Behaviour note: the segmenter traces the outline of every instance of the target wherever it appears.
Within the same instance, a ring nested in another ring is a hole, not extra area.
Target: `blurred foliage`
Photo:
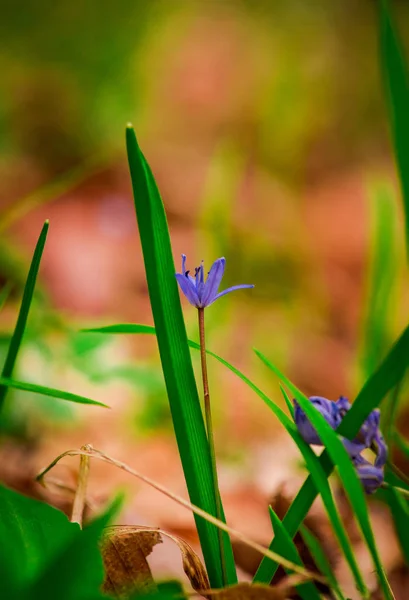
[[[52,176],[108,145],[118,149],[118,130],[135,115],[145,129],[165,134],[165,122],[184,136],[192,119],[206,121],[209,127],[217,112],[224,115],[225,129],[234,125],[235,136],[260,164],[265,164],[294,178],[364,156],[370,144],[383,143],[383,108],[379,88],[376,55],[376,24],[375,3],[337,0],[330,3],[320,0],[306,4],[300,0],[206,2],[171,0],[120,0],[115,2],[90,0],[87,4],[28,0],[21,5],[5,0],[0,25],[0,62],[3,76],[0,109],[1,149],[5,155],[26,156]],[[217,86],[230,52],[236,58],[243,75],[243,85],[238,82],[239,73],[234,71],[225,84]],[[220,73],[209,71],[219,60],[211,54],[212,41],[224,28],[226,33],[225,47],[216,42],[216,50],[220,51]],[[208,42],[200,34],[192,56],[191,36],[207,23]],[[402,28],[408,28],[408,7],[399,2]],[[177,106],[174,85],[188,88],[179,90],[181,103]],[[193,85],[202,86],[203,98],[196,97]],[[218,108],[210,107],[209,102],[219,104]],[[169,123],[173,111],[174,124]]]

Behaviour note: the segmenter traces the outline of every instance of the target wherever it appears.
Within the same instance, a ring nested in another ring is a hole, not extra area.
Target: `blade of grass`
[[[367,381],[361,390],[352,407],[343,420],[338,432],[351,440],[357,434],[363,422],[371,411],[379,405],[385,396],[402,378],[409,363],[409,326],[404,331],[376,371]],[[290,506],[283,520],[284,524],[291,536],[295,536],[299,528],[309,511],[317,495],[317,491],[311,475],[309,475]],[[257,573],[258,581],[269,583],[277,571],[277,566],[271,564],[266,560],[262,560]],[[320,456],[320,463],[327,477],[332,473],[333,464],[326,449]],[[274,550],[276,545],[273,539],[269,548]]]
[[[402,44],[396,25],[392,17],[388,0],[380,0],[380,59],[390,123],[391,133],[402,192],[405,218],[407,255],[409,258],[409,114],[408,110],[409,102],[409,75]]]
[[[409,538],[408,534],[409,528],[409,509],[408,504],[397,490],[392,488],[389,488],[383,491],[386,497],[394,523],[396,534],[400,543],[401,548],[406,564],[409,565]]]
[[[322,575],[309,571],[304,567],[296,564],[276,554],[272,555],[270,551],[240,532],[230,527],[224,523],[183,498],[177,495],[159,483],[122,462],[91,446],[92,445],[88,445],[79,449],[65,451],[57,457],[45,468],[37,475],[36,480],[43,485],[45,485],[45,476],[64,458],[70,456],[87,456],[104,462],[112,465],[137,478],[158,491],[180,505],[195,513],[224,531],[228,532],[237,539],[258,552],[278,561],[282,566],[293,570],[300,575],[313,580],[326,584],[326,580]]]
[[[9,346],[5,362],[1,374],[2,377],[11,378],[24,333],[30,307],[33,295],[39,268],[49,226],[49,222],[47,220],[44,224],[36,245],[24,290],[23,296],[17,321]],[[4,386],[0,386],[0,413],[3,407],[8,387]]]
[[[0,385],[20,390],[56,398],[67,401],[84,404],[98,405],[104,407],[109,408],[107,405],[83,396],[60,390],[36,384],[14,380],[0,376]]]
[[[340,477],[361,530],[374,564],[380,584],[387,599],[392,599],[393,595],[379,556],[369,518],[367,506],[363,489],[354,466],[341,440],[322,415],[302,393],[280,372],[278,368],[274,365],[260,352],[255,350],[256,354],[268,368],[274,372],[278,377],[291,391],[317,432],[323,444],[326,448],[333,464],[337,466]]]
[[[179,294],[175,277],[175,271],[165,211],[154,177],[138,145],[133,127],[128,126],[126,132],[127,149],[138,223],[151,305],[156,329],[159,350],[176,437],[191,503],[216,516],[216,509],[208,443],[189,350]],[[222,587],[222,575],[217,528],[195,515],[198,532],[211,585],[216,588]],[[237,578],[230,537],[223,533],[223,538],[227,575],[229,584],[237,583]]]
[[[368,285],[366,304],[366,314],[363,320],[364,328],[362,339],[361,363],[363,369],[364,381],[373,373],[380,362],[389,344],[388,328],[391,311],[390,310],[394,284],[397,280],[397,271],[399,264],[396,238],[396,218],[393,194],[388,186],[378,184],[373,190],[370,203],[372,219]]]
[[[402,378],[409,363],[409,327],[407,327],[394,345],[377,370],[367,381],[361,390],[351,409],[344,418],[337,432],[350,439],[354,438],[358,432],[363,422],[371,411],[379,405],[385,396]],[[311,473],[305,481],[288,510],[282,522],[291,536],[294,537],[311,507],[318,493]],[[124,324],[90,330],[101,333],[148,333],[153,334],[155,331],[153,327],[142,325]],[[269,583],[274,576],[278,567],[269,561],[263,559],[257,572],[257,581],[261,583]],[[318,459],[326,477],[330,475],[333,469],[333,464],[326,449]],[[276,542],[273,538],[270,546],[271,550],[276,551]],[[246,383],[255,391],[255,387],[248,379]]]
[[[242,373],[232,365],[208,349],[206,352],[231,371],[252,389],[266,404],[274,413],[299,448],[310,472],[314,483],[314,493],[320,492],[331,523],[333,527],[341,548],[350,567],[358,589],[363,593],[366,593],[366,587],[355,558],[354,553],[332,495],[331,489],[327,480],[327,473],[323,470],[320,461],[311,448],[302,438],[295,425],[279,407],[250,380]],[[155,327],[137,324],[117,324],[83,331],[96,333],[119,334],[156,334]],[[196,350],[200,350],[200,345],[188,339],[189,346]],[[279,541],[275,539],[275,551],[280,555],[282,551]],[[292,405],[282,387],[283,393],[292,410]],[[271,561],[270,567],[274,565]]]
[[[282,550],[282,556],[301,566],[303,566],[301,558],[295,544],[283,525],[281,521],[270,505],[269,512],[271,521],[275,537],[279,540],[279,543]],[[315,585],[311,582],[307,582],[296,586],[296,588],[299,596],[304,600],[320,600],[320,596]],[[293,573],[289,569],[285,569],[288,574]]]
[[[285,401],[290,414],[293,420],[294,420],[294,408],[292,403],[288,396],[288,395],[283,387],[280,382],[279,386]]]
[[[306,545],[318,568],[327,579],[331,588],[339,600],[346,600],[340,588],[336,577],[324,550],[318,540],[306,526],[302,525],[300,530],[303,540]]]

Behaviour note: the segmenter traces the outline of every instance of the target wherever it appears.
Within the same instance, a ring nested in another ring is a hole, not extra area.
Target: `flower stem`
[[[205,338],[204,313],[204,308],[198,308],[200,347],[201,363],[204,397],[204,405],[206,426],[210,455],[212,472],[217,519],[224,520],[222,513],[218,479],[215,451],[213,430],[210,399],[207,368]],[[218,537],[223,581],[224,587],[228,584],[225,558],[223,542],[223,532],[218,528]]]
[[[405,498],[409,498],[409,491],[403,488],[396,486],[394,486],[386,482],[383,482],[381,485],[382,488],[387,489],[394,489],[401,493]]]
[[[86,502],[86,491],[88,480],[90,464],[90,457],[85,455],[81,455],[77,489],[74,500],[72,512],[71,522],[79,524],[82,529],[82,527],[84,510]],[[80,449],[87,451],[93,448],[89,445],[85,445]]]

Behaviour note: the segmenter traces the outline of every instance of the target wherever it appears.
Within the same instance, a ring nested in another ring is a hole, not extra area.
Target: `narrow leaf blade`
[[[277,545],[280,549],[280,554],[284,557],[299,565],[303,565],[301,558],[295,545],[281,521],[274,511],[271,506],[269,508],[270,516],[275,536],[277,540]],[[311,581],[297,586],[297,591],[300,597],[304,600],[320,600],[320,596],[315,586]]]
[[[61,390],[27,382],[18,381],[0,376],[0,385],[24,391],[30,392],[55,398],[76,403],[98,405],[107,408],[109,407],[107,405],[83,396]]]
[[[28,275],[26,282],[17,322],[10,342],[7,354],[1,375],[7,378],[11,378],[23,337],[30,308],[42,255],[45,244],[49,226],[49,222],[47,220],[44,224],[36,245]],[[2,408],[8,388],[4,386],[0,386],[0,412]]]
[[[210,350],[206,350],[207,354],[211,356],[237,376],[257,394],[273,412],[297,445],[304,458],[314,483],[314,495],[319,491],[342,550],[353,574],[358,589],[364,592],[366,588],[342,521],[333,499],[331,490],[327,480],[328,472],[323,469],[320,460],[300,435],[295,425],[281,409],[249,379],[240,371],[228,362]],[[109,334],[156,334],[155,327],[137,324],[118,324],[85,331]],[[278,564],[267,560],[262,562],[263,567],[260,571],[260,578],[256,577],[256,581],[262,582],[264,567],[268,564],[270,568],[278,568]],[[292,413],[293,407],[284,389],[280,386],[286,400],[289,409]],[[189,339],[188,344],[192,349],[200,350],[200,345]],[[279,549],[275,545],[275,550],[279,554]]]
[[[401,40],[395,23],[391,13],[388,0],[380,0],[380,53],[382,73],[384,82],[391,132],[402,191],[406,228],[407,254],[409,258],[409,114],[408,110],[409,102],[409,75]]]
[[[264,363],[270,369],[288,386],[317,432],[323,444],[326,448],[333,464],[337,466],[339,474],[367,545],[372,557],[378,577],[386,598],[393,600],[393,595],[379,556],[369,518],[368,511],[363,489],[351,460],[341,440],[321,414],[299,390],[280,372],[278,368],[269,361],[259,351],[255,350],[256,354]]]
[[[140,236],[153,315],[157,333],[158,344],[179,452],[191,502],[215,516],[216,511],[209,451],[202,413],[191,360],[176,279],[169,234],[164,207],[152,173],[138,145],[133,128],[129,126],[126,132],[127,149]],[[217,529],[199,517],[195,517],[199,536],[212,587],[221,587],[222,575]],[[237,578],[231,544],[228,534],[223,534],[228,580],[230,584],[235,583]]]
[[[302,525],[300,531],[304,541],[310,552],[318,568],[327,578],[330,586],[337,596],[338,600],[346,600],[340,588],[334,572],[328,560],[325,552],[317,538],[312,533],[308,528]]]

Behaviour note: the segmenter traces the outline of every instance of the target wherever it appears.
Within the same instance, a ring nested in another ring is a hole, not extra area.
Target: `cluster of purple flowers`
[[[379,427],[380,423],[380,411],[377,409],[371,412],[363,424],[357,436],[352,441],[342,437],[343,443],[355,466],[366,493],[370,494],[375,492],[383,482],[384,478],[383,470],[387,457],[387,447]],[[346,413],[352,406],[343,395],[335,402],[319,396],[313,396],[308,399],[318,410],[332,428],[337,429]],[[304,440],[309,444],[323,445],[317,433],[298,403],[294,399],[294,419],[298,429]],[[376,457],[373,465],[360,454],[368,447],[375,452]]]

